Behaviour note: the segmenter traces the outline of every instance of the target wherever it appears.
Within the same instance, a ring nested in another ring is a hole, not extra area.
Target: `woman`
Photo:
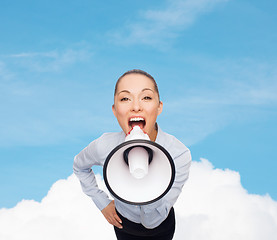
[[[106,133],[91,143],[75,157],[73,166],[74,172],[79,179],[84,192],[91,197],[96,205],[110,224],[114,225],[114,229],[118,240],[129,239],[149,239],[169,240],[173,238],[175,227],[175,218],[173,206],[177,199],[185,182],[188,178],[191,159],[190,151],[178,140],[173,136],[162,131],[156,122],[158,115],[162,112],[163,104],[160,100],[159,92],[156,82],[152,76],[141,70],[132,70],[123,74],[117,81],[114,94],[114,104],[112,108],[113,113],[123,131],[118,133]],[[144,132],[147,133],[151,141],[155,141],[166,149],[172,157],[175,165],[176,173],[175,179],[172,188],[164,197],[157,201],[148,205],[136,206],[128,204],[116,199],[112,201],[109,199],[107,194],[99,189],[96,182],[95,177],[91,169],[93,165],[103,165],[107,156],[113,149],[124,141],[125,137],[135,125],[139,125]]]

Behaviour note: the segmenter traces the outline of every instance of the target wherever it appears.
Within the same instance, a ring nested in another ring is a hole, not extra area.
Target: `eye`
[[[145,100],[152,100],[152,97],[148,96],[146,96],[142,99]]]
[[[120,101],[124,102],[122,101],[126,101],[130,100],[126,97],[121,98]]]

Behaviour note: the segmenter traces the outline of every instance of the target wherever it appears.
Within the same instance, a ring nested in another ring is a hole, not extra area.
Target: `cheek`
[[[152,114],[156,116],[157,115],[159,115],[160,111],[159,105],[158,105],[154,104],[156,105],[150,106],[152,107],[148,110],[151,111]]]
[[[157,108],[150,108],[152,109],[148,109],[147,114],[148,112],[147,116],[148,114],[148,119],[155,122],[157,117],[159,114],[159,112]]]
[[[125,108],[122,106],[118,106],[116,109],[116,116],[119,120],[119,117],[121,119],[125,117],[126,117],[126,108]]]

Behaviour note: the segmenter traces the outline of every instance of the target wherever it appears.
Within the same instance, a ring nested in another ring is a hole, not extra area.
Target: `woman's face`
[[[146,132],[152,141],[155,141],[157,132],[155,128],[155,125],[157,117],[162,111],[163,104],[159,101],[159,97],[154,87],[154,84],[151,79],[144,75],[135,73],[131,73],[124,76],[120,81],[117,87],[117,91],[114,98],[114,104],[112,108],[114,114],[118,121],[118,122],[125,134],[129,133],[133,126],[138,125],[141,127],[144,132]]]

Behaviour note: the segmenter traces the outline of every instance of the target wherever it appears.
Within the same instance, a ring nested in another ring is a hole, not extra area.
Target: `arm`
[[[121,228],[120,222],[121,222],[120,218],[117,216],[114,205],[113,201],[111,201],[106,193],[98,188],[95,176],[91,168],[94,165],[103,165],[100,160],[104,161],[100,155],[97,150],[97,145],[100,143],[96,140],[91,143],[77,155],[74,159],[73,169],[74,173],[79,179],[84,193],[91,197],[97,207],[102,213],[109,223],[118,227]]]
[[[109,200],[108,195],[103,191],[99,189],[96,180],[95,176],[91,168],[94,165],[100,165],[99,161],[97,158],[97,152],[96,150],[97,140],[96,140],[91,143],[77,155],[74,157],[73,171],[80,181],[81,186],[84,193],[91,197],[98,209],[102,210],[104,208],[109,204],[111,200]]]

